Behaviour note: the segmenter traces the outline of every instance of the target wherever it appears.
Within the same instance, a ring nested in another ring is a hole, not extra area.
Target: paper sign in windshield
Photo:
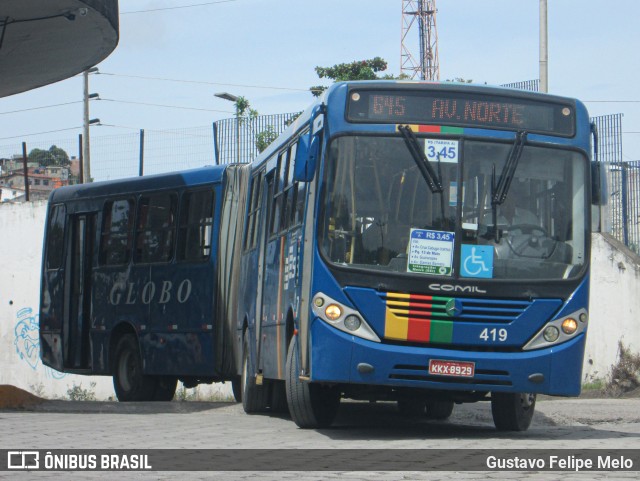
[[[407,272],[435,275],[443,275],[450,276],[452,271],[454,244],[454,233],[419,229],[411,229],[410,237],[408,267]]]
[[[439,162],[458,163],[458,141],[443,139],[425,139],[425,152],[427,159],[431,162]]]

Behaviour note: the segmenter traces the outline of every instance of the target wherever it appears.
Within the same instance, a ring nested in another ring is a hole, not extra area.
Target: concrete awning
[[[0,0],[0,98],[22,92],[68,78],[95,65],[104,59],[115,49],[119,39],[118,6],[117,0]]]

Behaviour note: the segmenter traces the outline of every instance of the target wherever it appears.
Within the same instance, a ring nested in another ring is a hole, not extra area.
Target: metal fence
[[[273,139],[280,134],[299,116],[300,112],[292,113],[258,116],[253,119],[243,119],[231,118],[214,122],[213,127],[214,145],[216,164],[243,163],[251,162],[259,153],[261,139],[269,138]]]
[[[147,130],[129,133],[110,135],[98,135],[99,127],[92,127],[92,135],[90,140],[91,156],[90,177],[96,181],[120,179],[139,175],[142,161],[144,175],[182,170],[207,165],[215,165],[212,127],[208,126],[191,128],[163,130]],[[67,153],[70,159],[80,159],[81,146],[78,137],[70,136],[64,139],[37,141],[25,139],[28,154],[34,149],[49,150],[53,145],[61,148]],[[11,159],[22,154],[22,141],[10,144],[0,145],[0,159]]]
[[[630,161],[628,162],[606,162],[608,197],[608,207],[605,212],[609,212],[610,233],[636,253],[640,254],[640,161]]]
[[[526,90],[535,92],[539,92],[539,79],[530,80],[504,84],[501,86],[503,87],[515,89]]]
[[[605,219],[603,226],[612,235],[637,253],[640,243],[640,228],[638,221],[640,194],[640,166],[638,162],[624,162],[622,148],[622,113],[602,116],[592,117],[592,121],[596,126],[598,134],[598,143],[597,148],[599,160],[605,164],[606,178],[606,205],[604,209]]]

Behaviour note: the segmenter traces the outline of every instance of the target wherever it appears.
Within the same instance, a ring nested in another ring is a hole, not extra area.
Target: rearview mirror
[[[319,151],[319,141],[318,136],[313,136],[309,133],[300,137],[297,147],[294,168],[294,180],[300,182],[309,182],[313,179],[315,172],[317,159]]]

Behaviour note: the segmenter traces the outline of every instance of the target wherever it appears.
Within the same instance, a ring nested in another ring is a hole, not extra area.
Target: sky
[[[314,101],[307,88],[328,82],[318,78],[313,68],[381,56],[389,63],[388,73],[400,74],[402,0],[385,0],[120,0],[120,41],[113,53],[98,65],[100,73],[90,76],[90,91],[99,93],[101,99],[90,103],[90,118],[99,118],[104,125],[91,127],[91,138],[136,132],[140,129],[176,129],[210,126],[213,121],[233,116],[233,103],[214,97],[214,93],[227,92],[247,98],[260,115],[301,111]],[[640,160],[640,90],[635,86],[640,76],[640,36],[637,25],[640,14],[639,0],[548,0],[549,92],[583,100],[592,116],[623,113],[623,160]],[[535,79],[539,76],[539,0],[437,0],[437,28],[441,79],[463,78],[492,85]],[[26,141],[41,142],[63,138],[76,139],[82,124],[82,77],[78,76],[31,91],[0,99],[0,147]],[[412,51],[417,54],[418,30],[414,31]]]

